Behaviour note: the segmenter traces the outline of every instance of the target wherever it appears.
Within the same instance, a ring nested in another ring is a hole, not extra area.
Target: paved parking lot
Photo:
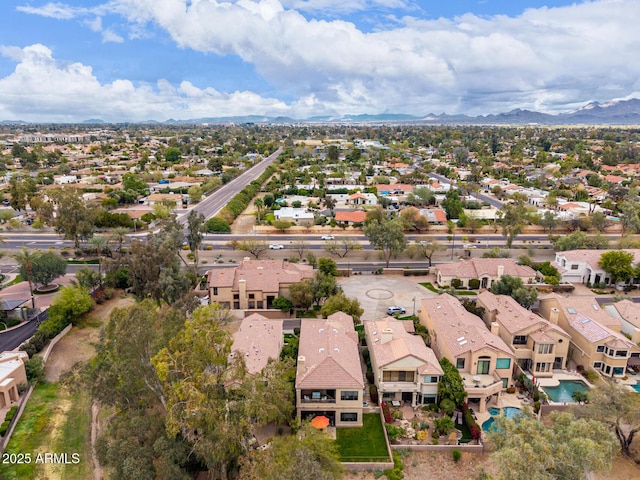
[[[361,306],[364,310],[362,320],[374,320],[386,317],[386,308],[395,305],[405,308],[408,315],[414,314],[414,304],[416,314],[419,309],[421,299],[438,296],[418,283],[431,280],[426,277],[409,277],[374,275],[358,275],[339,279],[339,284],[342,288],[346,296],[358,299]]]

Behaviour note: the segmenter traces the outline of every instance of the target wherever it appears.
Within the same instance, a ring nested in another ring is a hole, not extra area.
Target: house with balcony
[[[561,275],[561,281],[568,283],[588,283],[595,285],[600,283],[611,284],[611,277],[603,268],[599,266],[599,261],[604,250],[567,250],[569,251],[557,252],[555,260],[552,264],[556,267]],[[632,263],[635,265],[640,262],[640,249],[625,249],[624,251],[633,254],[634,258]]]
[[[453,281],[456,279],[460,282],[460,287],[469,288],[469,280],[476,279],[480,281],[479,288],[484,289],[490,288],[494,282],[499,280],[504,275],[509,275],[515,277],[521,278],[524,284],[531,284],[537,282],[537,272],[530,267],[517,264],[512,258],[474,258],[464,261],[438,264],[435,269],[437,283],[439,287],[451,286]]]
[[[216,302],[225,308],[237,310],[242,309],[260,310],[272,308],[273,301],[279,296],[289,297],[289,287],[295,283],[314,276],[313,267],[309,265],[290,263],[284,260],[252,260],[246,257],[239,265],[233,267],[210,270],[207,274],[207,285],[210,303]]]
[[[393,403],[402,402],[409,403],[413,406],[437,402],[438,385],[443,372],[432,349],[426,346],[422,337],[409,332],[406,327],[413,327],[412,322],[401,321],[390,317],[384,320],[364,322],[365,334],[369,350],[375,385],[382,400]]]
[[[609,315],[598,307],[591,312],[585,309],[579,311],[574,307],[564,308],[555,296],[550,295],[540,300],[540,313],[552,323],[556,323],[571,335],[570,352],[571,360],[578,366],[595,370],[608,377],[622,377],[626,375],[627,368],[640,365],[640,347],[620,332],[621,324],[619,319],[611,318],[619,323],[618,330],[614,330],[593,317],[600,315]]]
[[[524,308],[511,297],[506,295],[496,295],[488,291],[483,291],[477,297],[476,305],[485,309],[483,319],[491,332],[497,335],[509,346],[522,370],[531,372],[533,376],[541,378],[553,376],[553,370],[560,370],[566,368],[569,347],[571,339],[570,335],[559,326],[554,324]]]
[[[483,320],[467,311],[455,297],[444,293],[435,298],[423,299],[419,315],[420,323],[428,329],[431,340],[431,346],[438,359],[445,357],[459,370],[470,402],[477,403],[480,412],[486,411],[487,405],[491,400],[498,401],[502,391],[511,385],[516,356],[502,338],[488,329]]]
[[[324,319],[305,319],[301,324],[295,386],[296,392],[296,411],[298,420],[304,421],[320,415],[329,418],[330,426],[343,427],[362,427],[364,383],[358,345],[358,336],[355,330],[352,317],[342,312],[337,312]]]

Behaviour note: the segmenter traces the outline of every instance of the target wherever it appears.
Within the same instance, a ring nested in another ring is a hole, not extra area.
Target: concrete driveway
[[[358,275],[339,279],[339,284],[347,297],[357,298],[364,311],[362,320],[376,320],[386,317],[386,308],[395,305],[405,308],[408,315],[413,314],[415,304],[415,314],[419,311],[421,299],[437,297],[437,294],[418,284],[430,280],[425,277],[409,277],[374,275]]]

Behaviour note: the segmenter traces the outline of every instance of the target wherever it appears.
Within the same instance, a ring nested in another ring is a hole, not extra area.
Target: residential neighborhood
[[[237,478],[291,440],[317,437],[333,446],[332,462],[348,476],[360,471],[395,471],[399,451],[471,458],[482,458],[501,441],[506,421],[554,422],[558,415],[585,416],[604,424],[606,447],[623,452],[636,418],[626,409],[622,441],[609,428],[612,412],[601,404],[606,387],[632,405],[640,401],[640,322],[635,305],[640,301],[640,196],[631,158],[640,154],[638,135],[632,130],[519,128],[340,127],[278,126],[75,126],[63,134],[0,126],[3,178],[0,234],[4,242],[1,338],[9,348],[0,355],[0,419],[4,419],[3,448],[13,451],[24,436],[24,421],[51,387],[72,406],[67,419],[74,419],[76,405],[94,405],[85,434],[88,460],[79,476],[95,472],[96,464],[115,479],[126,467],[119,453],[133,424],[154,421],[153,440],[172,442],[177,453],[170,468],[190,477],[220,469]],[[76,374],[81,396],[75,397],[59,377]],[[139,452],[151,464],[161,461],[152,448]],[[226,439],[223,449],[210,454],[220,435]],[[94,318],[91,314],[112,303],[118,305]]]

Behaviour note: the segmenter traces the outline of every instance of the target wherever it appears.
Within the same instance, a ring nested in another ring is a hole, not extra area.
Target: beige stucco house
[[[626,299],[603,307],[611,316],[620,320],[622,333],[629,336],[633,342],[637,344],[640,343],[640,305],[631,301],[631,300]]]
[[[365,321],[364,325],[367,344],[369,349],[375,384],[382,400],[390,402],[401,401],[409,403],[413,406],[425,404],[437,402],[438,385],[443,372],[432,349],[426,346],[422,337],[409,333],[405,327],[409,326],[413,327],[412,322],[402,321],[388,318],[380,321]]]
[[[309,420],[320,414],[330,419],[330,426],[345,427],[362,427],[362,421],[364,382],[358,347],[358,336],[355,330],[352,317],[342,312],[336,312],[325,320],[307,319],[301,322],[300,338],[295,387],[296,391],[296,411],[299,420]]]
[[[457,299],[447,294],[442,294],[435,298],[423,299],[421,303],[420,323],[428,329],[431,340],[431,346],[438,358],[446,357],[460,372],[470,401],[479,404],[479,411],[484,413],[491,398],[498,400],[502,391],[512,384],[515,356],[507,344],[497,335],[491,332],[480,318],[468,312]]]
[[[27,383],[25,364],[28,360],[28,356],[26,352],[18,351],[19,352],[9,351],[0,354],[0,409],[10,406],[18,401],[19,397],[18,390],[18,386],[22,384],[26,385]]]
[[[214,269],[208,272],[207,281],[210,303],[216,302],[229,309],[255,309],[259,310],[272,308],[273,300],[279,296],[289,297],[289,288],[292,284],[314,276],[313,266],[291,263],[284,260],[252,260],[246,258],[236,267]]]
[[[516,302],[512,297],[504,295],[496,295],[488,291],[483,291],[478,295],[476,305],[485,309],[484,320],[491,332],[499,336],[509,347],[515,356],[517,362],[523,370],[531,372],[535,377],[553,377],[553,370],[566,369],[569,348],[571,336],[559,326],[529,311]]]
[[[458,279],[461,283],[461,287],[469,288],[469,280],[474,279],[480,280],[480,289],[490,288],[493,283],[505,275],[521,278],[524,284],[536,283],[537,279],[537,272],[530,267],[517,264],[513,259],[509,258],[471,258],[473,259],[457,262],[438,264],[435,269],[437,283],[440,287],[451,286],[452,279]]]
[[[540,300],[540,313],[552,323],[556,323],[571,335],[571,347],[569,355],[576,365],[596,370],[606,376],[612,376],[621,377],[626,375],[627,366],[640,364],[640,347],[618,331],[612,329],[594,318],[597,311],[605,315],[609,315],[598,307],[596,301],[592,304],[585,302],[585,309],[579,310],[574,307],[564,307],[557,295],[550,295]],[[593,313],[587,309],[592,306]]]

